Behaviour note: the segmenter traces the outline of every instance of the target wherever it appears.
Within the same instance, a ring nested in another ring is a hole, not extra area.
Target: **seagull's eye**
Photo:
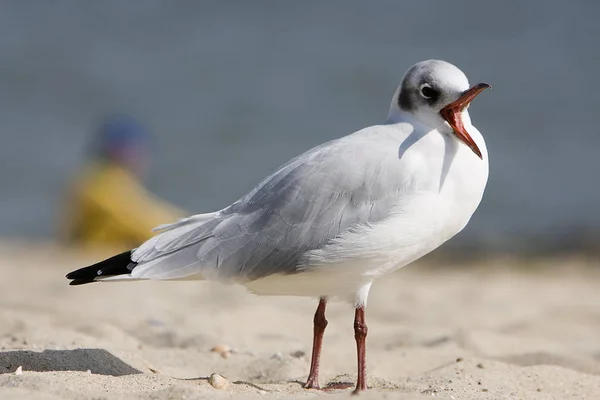
[[[429,84],[425,83],[420,86],[420,92],[423,97],[427,99],[434,99],[438,97],[439,96],[439,92],[431,87]]]

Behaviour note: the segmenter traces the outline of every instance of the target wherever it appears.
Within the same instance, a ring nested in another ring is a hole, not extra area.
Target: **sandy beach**
[[[322,392],[301,388],[308,372],[315,300],[289,297],[259,297],[247,293],[243,288],[203,282],[149,282],[96,284],[70,288],[64,274],[100,257],[92,252],[73,251],[42,243],[4,241],[0,246],[0,399],[204,399],[240,397],[278,398],[348,397],[351,390]],[[575,258],[521,262],[509,259],[482,262],[466,266],[440,264],[439,257],[399,271],[373,285],[367,311],[368,337],[368,384],[372,389],[360,397],[399,399],[441,398],[450,399],[534,399],[597,398],[600,390],[600,270],[592,268],[596,262]],[[327,315],[329,323],[325,336],[321,370],[321,385],[355,380],[355,347],[352,328],[353,311],[349,304],[331,302]],[[226,388],[217,389],[208,382],[213,372],[227,378]]]

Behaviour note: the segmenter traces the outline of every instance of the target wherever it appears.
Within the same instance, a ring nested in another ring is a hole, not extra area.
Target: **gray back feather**
[[[398,198],[398,192],[392,189],[402,187],[404,179],[399,168],[390,168],[384,164],[398,162],[397,148],[382,146],[381,140],[360,140],[353,135],[322,145],[292,160],[262,182],[250,193],[218,213],[208,214],[206,218],[192,218],[190,224],[181,223],[151,239],[134,252],[133,257],[139,264],[141,277],[162,276],[168,278],[182,278],[195,274],[201,274],[208,279],[248,281],[274,274],[291,274],[308,267],[301,262],[304,252],[320,248],[355,225],[376,223],[387,217]],[[374,158],[364,163],[365,146],[371,147],[368,152]],[[360,163],[355,162],[360,158],[364,160]]]

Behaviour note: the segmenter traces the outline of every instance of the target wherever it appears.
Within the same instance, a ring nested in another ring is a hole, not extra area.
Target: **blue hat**
[[[102,148],[107,150],[111,148],[119,147],[129,145],[146,145],[150,138],[148,131],[132,117],[121,114],[116,115],[112,115],[105,120],[100,129],[99,139]]]

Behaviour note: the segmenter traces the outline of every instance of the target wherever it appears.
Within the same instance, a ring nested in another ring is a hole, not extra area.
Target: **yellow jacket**
[[[133,174],[115,164],[95,164],[90,168],[76,181],[71,193],[66,219],[64,237],[73,244],[110,246],[124,250],[137,246],[152,236],[152,228],[158,225],[174,221],[183,215],[180,210],[156,198],[147,191]]]

